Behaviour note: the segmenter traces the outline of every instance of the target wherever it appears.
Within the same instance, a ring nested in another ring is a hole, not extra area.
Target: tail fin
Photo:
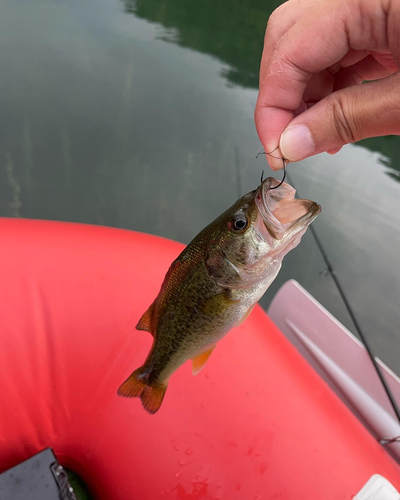
[[[132,373],[130,377],[118,388],[118,395],[125,397],[140,397],[142,404],[146,411],[152,414],[156,413],[159,409],[162,403],[167,387],[167,385],[149,385],[145,379],[141,377],[142,373],[142,366]]]

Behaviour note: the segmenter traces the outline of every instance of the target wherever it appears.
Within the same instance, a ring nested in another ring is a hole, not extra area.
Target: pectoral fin
[[[246,313],[235,325],[235,327],[237,327],[243,323],[251,313],[253,310],[256,304],[253,304]]]
[[[237,305],[237,301],[232,299],[231,293],[229,290],[224,292],[220,293],[209,298],[205,302],[202,309],[204,313],[210,316],[216,316],[224,312],[228,309],[232,307]]]
[[[205,351],[199,355],[194,358],[192,358],[192,373],[193,375],[197,375],[202,369],[205,365],[216,345],[215,343],[214,345],[210,347]]]
[[[154,336],[153,332],[151,331],[152,329],[152,319],[153,313],[154,303],[153,303],[142,316],[138,323],[136,327],[137,330],[142,330],[147,331],[153,335]]]

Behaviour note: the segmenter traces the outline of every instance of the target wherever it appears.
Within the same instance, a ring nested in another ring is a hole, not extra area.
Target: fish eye
[[[248,219],[245,215],[241,214],[237,214],[239,215],[234,216],[231,222],[231,229],[236,232],[244,231],[247,227],[249,223]]]

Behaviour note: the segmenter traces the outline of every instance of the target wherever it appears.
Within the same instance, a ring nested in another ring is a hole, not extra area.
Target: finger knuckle
[[[278,42],[278,45],[273,56],[276,63],[279,67],[280,72],[284,75],[285,79],[285,83],[281,85],[285,85],[288,90],[293,86],[295,89],[299,83],[306,84],[309,80],[309,72],[305,69],[300,66],[290,53],[282,49]]]
[[[331,113],[334,130],[339,140],[344,143],[351,143],[357,140],[356,136],[355,127],[353,121],[351,117],[352,115],[350,106],[347,100],[338,95],[331,99],[330,105],[331,107]]]
[[[287,3],[284,3],[281,5],[273,11],[268,20],[267,25],[265,37],[273,36],[276,33],[280,31],[281,22],[283,14],[286,9],[286,7]]]

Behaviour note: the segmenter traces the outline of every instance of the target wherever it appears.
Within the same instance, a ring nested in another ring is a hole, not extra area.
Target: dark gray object
[[[48,448],[1,474],[0,475],[0,500],[77,500],[69,483],[67,474],[63,468],[58,462],[52,450]]]

